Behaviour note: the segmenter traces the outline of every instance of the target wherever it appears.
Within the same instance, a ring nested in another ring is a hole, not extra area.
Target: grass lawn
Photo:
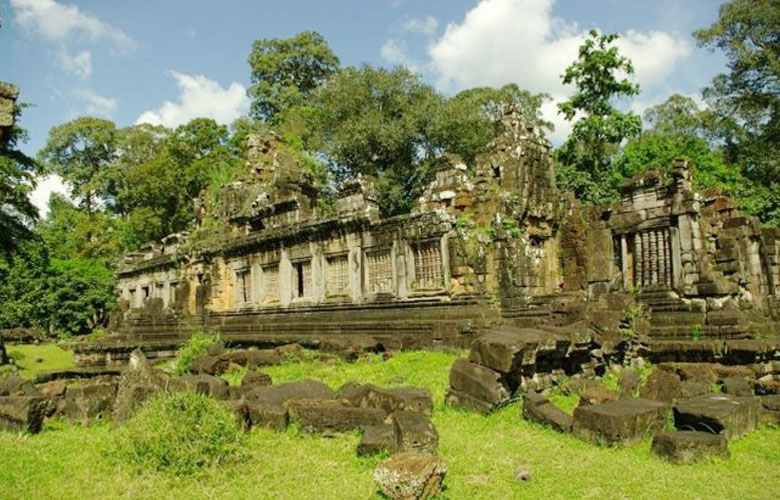
[[[64,350],[59,345],[52,343],[47,344],[7,344],[6,347],[9,356],[15,359],[15,363],[20,369],[20,376],[27,378],[33,378],[37,373],[45,371],[67,369],[75,366],[74,357],[72,351]]]
[[[780,429],[763,429],[730,444],[732,459],[678,467],[656,459],[649,451],[649,441],[621,449],[600,448],[521,420],[517,403],[486,417],[446,408],[442,403],[450,365],[457,354],[411,352],[399,354],[385,362],[378,355],[365,362],[328,364],[316,360],[267,368],[276,383],[310,377],[320,379],[335,388],[349,379],[385,385],[409,384],[429,387],[436,403],[432,418],[440,434],[440,454],[448,466],[445,496],[450,499],[562,499],[583,498],[606,499],[776,499],[780,490]],[[244,463],[204,471],[197,477],[176,477],[169,474],[137,470],[107,459],[112,437],[111,426],[103,424],[81,429],[53,421],[40,435],[0,434],[0,497],[45,499],[118,498],[168,498],[367,499],[378,498],[371,474],[379,458],[357,458],[354,450],[360,436],[354,434],[336,438],[302,435],[293,427],[282,433],[255,429],[247,437],[251,458]],[[513,479],[517,467],[527,467],[534,475],[529,483],[518,483]]]

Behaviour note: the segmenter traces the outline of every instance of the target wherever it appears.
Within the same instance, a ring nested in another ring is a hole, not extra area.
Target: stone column
[[[643,251],[643,244],[641,234],[637,232],[634,234],[635,246],[634,252],[635,258],[634,283],[637,288],[641,287],[643,283],[644,266]]]

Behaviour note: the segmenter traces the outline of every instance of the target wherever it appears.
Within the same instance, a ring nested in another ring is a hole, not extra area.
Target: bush
[[[171,472],[178,475],[196,473],[205,467],[239,461],[244,457],[243,435],[229,409],[220,405],[212,397],[189,392],[170,394],[164,393],[149,400],[124,426],[117,430],[113,453],[118,460],[146,469]]]
[[[194,360],[201,356],[206,355],[209,347],[220,342],[220,337],[218,333],[212,334],[207,333],[200,330],[196,330],[192,334],[185,345],[180,348],[174,361],[173,369],[175,374],[180,375],[186,373]]]

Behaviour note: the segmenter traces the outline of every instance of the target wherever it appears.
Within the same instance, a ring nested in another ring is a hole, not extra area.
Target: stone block
[[[392,453],[396,451],[398,444],[393,423],[382,423],[375,425],[366,427],[357,448],[357,454],[360,456],[374,455],[385,451]]]
[[[706,394],[712,392],[712,386],[688,380],[681,383],[681,399],[687,399],[692,398]]]
[[[740,397],[746,397],[753,396],[753,390],[749,381],[746,377],[738,376],[723,378],[723,392],[730,395]]]
[[[725,436],[703,432],[689,431],[679,431],[675,432],[662,432],[655,435],[652,444],[652,450],[655,455],[677,464],[689,464],[703,459],[716,457],[725,459],[729,457],[728,442]]]
[[[439,497],[442,492],[442,486],[447,468],[437,455],[433,454],[407,453],[397,453],[381,462],[374,471],[374,480],[382,493],[391,500],[425,500]]]
[[[620,371],[618,378],[618,384],[621,390],[621,393],[625,395],[631,395],[639,388],[640,382],[639,374],[636,370],[629,368]]]
[[[288,414],[286,409],[280,404],[269,404],[251,400],[245,402],[247,414],[247,419],[251,427],[264,427],[276,430],[284,430],[288,424]]]
[[[338,398],[348,401],[350,406],[365,408],[374,408],[381,409],[388,413],[404,410],[415,411],[429,415],[433,408],[433,402],[428,389],[411,387],[382,388],[371,385],[352,384],[347,388],[343,389]]]
[[[474,397],[470,395],[450,388],[445,393],[445,403],[452,407],[476,412],[485,415],[494,410],[495,406],[483,400]]]
[[[241,384],[242,387],[248,387],[267,386],[272,385],[272,379],[270,375],[252,370],[249,370],[246,374],[242,379]]]
[[[253,368],[261,366],[271,366],[280,364],[283,360],[282,354],[278,351],[274,349],[263,349],[259,350],[252,350],[246,351],[246,366]]]
[[[386,412],[380,409],[361,407],[345,406],[342,400],[290,400],[285,405],[288,412],[289,420],[299,422],[302,430],[308,432],[346,432],[357,429],[364,429],[381,424],[387,416]]]
[[[505,326],[491,329],[478,337],[472,342],[469,360],[474,363],[487,367],[504,374],[508,374],[518,371],[521,366],[535,365],[538,357],[547,356],[563,358],[572,340],[551,332],[528,328]]]
[[[572,423],[572,417],[555,406],[545,398],[536,396],[527,395],[523,400],[522,416],[527,420],[549,426],[554,429],[561,432],[567,432],[571,431]]]
[[[756,429],[760,418],[761,403],[758,397],[736,397],[724,394],[709,394],[682,401],[674,406],[674,418],[676,428],[682,430],[693,430],[725,435],[729,439],[742,436]]]
[[[391,419],[395,432],[397,440],[397,449],[401,451],[426,452],[433,453],[437,450],[439,437],[437,431],[428,417],[420,413],[408,411],[400,411],[392,414]]]
[[[608,446],[633,443],[641,440],[664,427],[669,407],[664,403],[641,399],[624,399],[599,405],[579,406],[575,409],[572,428],[574,434],[584,440]]]
[[[675,374],[659,369],[655,369],[650,375],[644,385],[640,390],[640,397],[650,400],[671,403],[682,398],[682,383],[679,377]]]
[[[231,361],[227,355],[219,355],[213,356],[209,355],[205,355],[194,359],[190,367],[191,372],[205,374],[215,376],[220,375],[226,372]]]
[[[23,396],[40,397],[41,395],[34,385],[31,380],[24,379],[15,374],[11,373],[0,377],[0,396]]]
[[[768,395],[761,396],[762,411],[761,416],[761,424],[766,425],[780,425],[780,395],[776,394]]]
[[[245,399],[249,401],[255,401],[266,404],[281,406],[286,402],[291,400],[308,399],[334,399],[335,393],[328,386],[317,380],[305,379],[304,380],[272,386],[261,386],[252,388],[252,390],[244,394]]]
[[[131,353],[128,365],[122,373],[119,382],[113,412],[113,425],[118,426],[125,422],[143,402],[153,395],[167,387],[167,376],[158,370],[153,369],[143,353],[139,348]]]
[[[580,398],[579,405],[583,406],[592,405],[597,405],[612,401],[619,400],[619,395],[613,391],[608,389],[600,384],[592,384],[585,387],[585,388],[580,394]]]
[[[463,359],[459,359],[452,366],[450,372],[450,387],[458,393],[466,394],[475,399],[484,402],[486,407],[494,408],[509,401],[511,395],[509,389],[505,384],[500,373],[485,367]]]
[[[186,375],[170,379],[168,386],[169,390],[174,391],[189,391],[209,395],[217,399],[225,399],[228,395],[228,383],[222,379],[211,375],[203,374]]]
[[[0,396],[0,430],[35,433],[40,432],[47,411],[49,407],[47,400],[37,396]]]
[[[86,424],[87,423],[97,418],[104,419],[110,418],[115,402],[117,391],[117,383],[87,383],[80,385],[72,385],[67,388],[62,409],[62,413],[66,418]]]

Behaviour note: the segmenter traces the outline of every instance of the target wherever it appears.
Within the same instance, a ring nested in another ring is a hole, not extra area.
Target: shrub
[[[180,375],[186,373],[194,360],[201,356],[206,355],[209,347],[220,342],[220,338],[218,333],[212,334],[207,333],[200,330],[195,330],[186,343],[180,348],[174,361],[173,369],[175,374]]]
[[[234,417],[228,408],[220,405],[211,397],[190,392],[168,394],[164,393],[151,399],[117,432],[112,453],[117,460],[146,469],[171,472],[177,475],[195,473],[205,467],[239,461],[244,457],[243,434],[238,428]]]

